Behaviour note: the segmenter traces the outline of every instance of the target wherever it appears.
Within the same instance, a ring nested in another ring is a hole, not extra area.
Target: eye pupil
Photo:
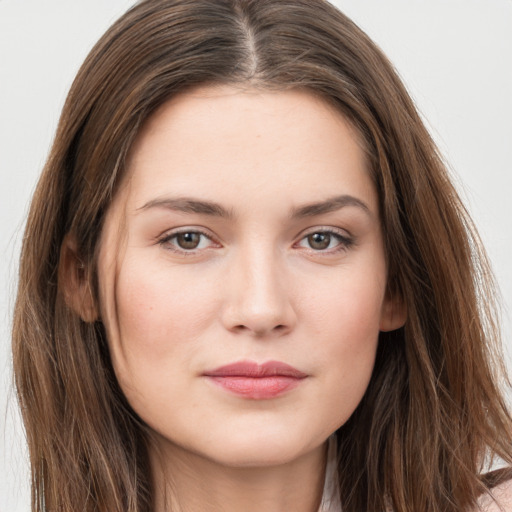
[[[176,240],[180,248],[185,249],[193,249],[197,248],[200,242],[200,233],[189,232],[187,233],[181,233],[177,235]]]
[[[328,248],[330,244],[331,239],[331,235],[327,233],[314,233],[308,236],[308,242],[311,248],[321,250]]]

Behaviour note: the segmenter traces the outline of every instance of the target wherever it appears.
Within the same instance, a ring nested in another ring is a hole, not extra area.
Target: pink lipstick
[[[249,361],[240,361],[205,372],[203,375],[216,384],[228,391],[245,398],[257,400],[274,398],[298,386],[303,379],[307,377],[306,374],[287,364],[276,361],[270,361],[260,364]]]

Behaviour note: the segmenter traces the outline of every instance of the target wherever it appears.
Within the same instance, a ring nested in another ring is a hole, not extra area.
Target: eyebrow
[[[348,206],[356,207],[362,210],[371,217],[372,215],[370,208],[361,200],[351,195],[343,195],[330,198],[324,201],[307,204],[291,211],[291,217],[292,219],[312,217],[336,211]]]
[[[160,198],[154,199],[146,203],[136,211],[147,210],[153,208],[162,208],[187,213],[192,213],[225,218],[230,219],[234,218],[233,212],[227,209],[216,202],[183,197],[176,198]],[[342,195],[333,197],[323,201],[311,203],[291,210],[290,214],[290,218],[297,219],[312,217],[336,211],[348,206],[356,207],[360,209],[370,216],[372,216],[370,209],[362,200],[350,195]]]
[[[155,199],[148,202],[141,207],[137,209],[137,211],[150,209],[153,208],[162,208],[187,213],[193,213],[226,218],[233,218],[233,213],[217,203],[210,201],[199,200],[193,198],[179,197],[177,198],[165,198]]]

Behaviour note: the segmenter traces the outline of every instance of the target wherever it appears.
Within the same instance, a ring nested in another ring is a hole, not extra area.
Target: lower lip
[[[214,376],[208,377],[213,383],[236,395],[250,399],[258,400],[275,398],[297,387],[303,379],[293,377],[276,375],[278,376],[257,377],[237,376]]]

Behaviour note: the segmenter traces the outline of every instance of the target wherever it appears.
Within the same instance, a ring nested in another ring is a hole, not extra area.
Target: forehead
[[[166,103],[145,123],[130,152],[127,168],[130,207],[136,208],[165,194],[180,195],[199,195],[234,207],[261,204],[277,195],[286,206],[320,200],[338,193],[350,193],[362,196],[375,208],[377,199],[369,172],[363,144],[358,132],[340,113],[325,101],[311,93],[297,90],[274,92],[250,89],[244,90],[229,86],[199,88],[177,96]]]

